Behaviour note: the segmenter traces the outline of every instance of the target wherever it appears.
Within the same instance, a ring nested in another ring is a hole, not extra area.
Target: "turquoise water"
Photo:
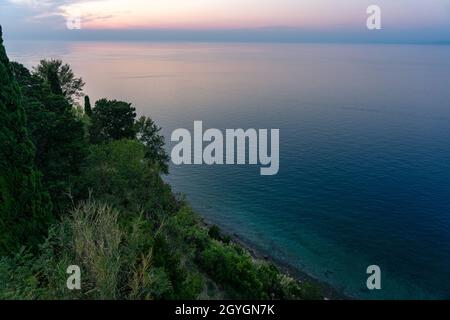
[[[139,113],[151,116],[162,126],[167,137],[176,128],[193,129],[193,120],[202,120],[205,127],[220,128],[280,128],[280,170],[277,176],[259,176],[259,166],[172,166],[168,179],[176,191],[186,193],[194,208],[207,219],[240,236],[260,250],[293,267],[331,284],[348,295],[360,298],[450,298],[450,46],[342,45],[310,44],[205,44],[179,43],[79,43],[6,42],[11,57],[30,66],[43,57],[58,57],[70,63],[87,82],[86,91],[93,100],[104,96],[133,102]],[[380,265],[382,273],[382,289],[377,291],[366,290],[366,267],[373,264]]]

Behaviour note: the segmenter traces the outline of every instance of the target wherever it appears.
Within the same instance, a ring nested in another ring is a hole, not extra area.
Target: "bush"
[[[76,190],[81,193],[76,197],[87,199],[90,192],[97,200],[114,205],[132,215],[138,215],[142,210],[147,217],[169,213],[177,210],[178,206],[169,186],[162,181],[158,170],[152,163],[145,159],[145,146],[135,140],[128,140],[124,139],[106,144],[95,145],[91,146],[86,162],[83,175],[79,178]]]
[[[222,240],[220,228],[216,225],[212,225],[209,229],[208,234],[211,238],[216,240],[220,241]]]
[[[119,219],[120,213],[109,206],[93,201],[88,201],[79,206],[59,224],[52,228],[49,237],[41,247],[38,255],[33,255],[23,249],[14,256],[0,258],[0,298],[39,299],[142,299],[169,298],[174,295],[172,280],[164,268],[155,267],[153,251],[153,236],[145,232],[151,228],[143,218],[138,216],[120,225]],[[69,290],[66,286],[67,275],[66,270],[69,265],[78,265],[81,269],[81,290]],[[195,288],[195,274],[181,278],[187,288]]]

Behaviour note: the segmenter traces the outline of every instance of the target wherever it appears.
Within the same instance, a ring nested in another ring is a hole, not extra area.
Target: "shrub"
[[[220,228],[216,225],[212,225],[209,229],[208,234],[211,238],[216,240],[220,241],[222,240]]]

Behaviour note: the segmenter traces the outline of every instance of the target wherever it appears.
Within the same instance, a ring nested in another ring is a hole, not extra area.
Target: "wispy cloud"
[[[28,8],[28,9],[41,10],[45,9],[46,10],[50,8],[56,8],[62,4],[66,2],[76,2],[74,1],[66,1],[62,0],[58,1],[52,0],[6,0],[11,4],[20,6]]]
[[[53,2],[55,1],[47,0],[40,1],[36,0],[8,0],[9,3],[20,5],[29,7],[33,8],[37,8],[43,6],[47,6],[51,4],[51,2]]]
[[[54,29],[60,29],[64,27],[64,21],[71,18],[76,17],[82,18],[83,23],[86,24],[105,21],[114,17],[114,13],[101,14],[103,13],[96,13],[91,10],[87,10],[90,6],[105,2],[110,0],[29,0],[6,0],[11,5],[26,11],[22,18],[22,23],[32,23],[41,22],[48,25],[57,25]]]

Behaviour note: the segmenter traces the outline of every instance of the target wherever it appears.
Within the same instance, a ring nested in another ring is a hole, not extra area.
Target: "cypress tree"
[[[85,114],[89,116],[90,118],[92,115],[92,110],[90,102],[90,99],[88,95],[87,94],[84,98],[84,108]]]
[[[26,118],[22,103],[22,98],[19,86],[14,77],[13,70],[3,45],[2,30],[0,25],[0,254],[9,253],[21,245],[37,245],[47,231],[48,223],[52,220],[51,205],[48,194],[43,190],[40,175],[34,164],[35,149],[29,137],[26,127]]]
[[[57,70],[54,69],[56,68],[49,68],[47,71],[47,77],[50,89],[53,94],[61,96],[63,95],[63,93],[60,82],[58,77]]]

